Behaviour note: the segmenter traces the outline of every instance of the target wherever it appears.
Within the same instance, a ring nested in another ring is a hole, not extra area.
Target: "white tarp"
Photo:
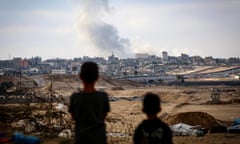
[[[180,123],[170,126],[173,133],[173,135],[178,136],[185,136],[196,135],[196,136],[201,134],[202,132],[203,131],[199,130],[201,128],[200,125],[198,125],[194,126],[183,123]]]

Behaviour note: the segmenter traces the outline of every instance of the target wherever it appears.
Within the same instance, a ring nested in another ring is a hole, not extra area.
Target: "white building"
[[[64,69],[53,69],[52,71],[51,69],[51,74],[66,74],[66,70]]]

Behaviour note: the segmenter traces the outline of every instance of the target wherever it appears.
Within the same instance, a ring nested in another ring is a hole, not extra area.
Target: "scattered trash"
[[[240,135],[240,123],[239,125],[235,125],[230,127],[227,129],[228,133],[239,133]]]
[[[21,128],[26,126],[26,124],[25,120],[21,119],[23,120],[16,121],[18,122],[13,122],[11,125],[12,127]]]
[[[1,143],[6,143],[10,142],[10,139],[6,137],[0,137],[0,143],[3,144]]]
[[[40,144],[41,140],[37,137],[33,136],[29,135],[31,136],[25,136],[24,134],[17,132],[15,132],[12,137],[12,141],[16,143],[17,144]]]
[[[8,127],[11,131],[7,132],[9,133],[18,132],[22,132],[27,134],[31,134],[36,136],[47,137],[58,136],[59,133],[65,129],[69,129],[73,130],[73,122],[70,115],[67,111],[68,110],[62,109],[60,110],[55,107],[57,105],[63,107],[67,107],[63,104],[59,105],[54,103],[47,104],[41,103],[42,104],[38,104],[24,105],[25,104],[12,105],[10,109],[8,106],[2,106],[0,107],[0,111],[2,111],[2,113],[0,113],[0,120],[2,123],[6,123],[6,127]]]
[[[58,136],[59,137],[67,138],[71,138],[72,137],[72,133],[70,129],[66,129],[62,131],[61,131]]]
[[[198,136],[202,136],[204,135],[204,131],[202,130],[200,125],[193,126],[183,123],[180,123],[170,126],[172,130],[173,134],[173,135],[178,136],[189,136],[193,135]]]
[[[129,137],[129,134],[122,133],[110,132],[106,134],[108,135],[106,136],[116,137],[120,137],[121,138],[125,137]]]
[[[238,118],[234,120],[233,125],[233,126],[238,125],[240,125],[240,118]]]
[[[6,143],[10,142],[10,138],[6,137],[6,134],[1,132],[0,133],[0,144],[5,143]]]
[[[64,110],[65,106],[66,105],[60,103],[56,105],[58,106],[54,107],[58,110]]]
[[[117,101],[121,100],[134,101],[142,101],[143,99],[143,97],[139,96],[127,97],[123,97],[120,96],[116,97],[109,97],[109,101]]]
[[[233,125],[231,126],[227,129],[228,133],[240,133],[240,118],[236,118],[238,119],[234,120]]]

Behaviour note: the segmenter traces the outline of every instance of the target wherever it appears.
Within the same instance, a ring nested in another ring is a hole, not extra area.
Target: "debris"
[[[0,133],[0,144],[5,143],[6,143],[10,142],[10,138],[6,137],[6,134],[1,132]]]
[[[240,118],[236,118],[238,119],[235,119],[232,126],[231,126],[227,129],[229,133],[240,133]]]
[[[58,136],[59,133],[65,129],[73,129],[73,122],[70,115],[66,110],[67,109],[61,109],[61,111],[60,111],[53,106],[59,104],[45,104],[43,103],[39,105],[37,104],[32,104],[29,106],[22,104],[7,106],[1,106],[0,109],[1,113],[0,114],[0,121],[4,123],[6,123],[6,127],[8,127],[9,132],[7,133],[12,133],[16,131],[43,137],[47,137]],[[66,107],[65,105],[61,104],[61,107]]]
[[[202,129],[201,131],[201,126],[199,125],[193,126],[183,123],[180,123],[170,126],[172,130],[173,134],[173,135],[178,136],[189,136],[193,135],[198,136],[202,136],[204,135],[204,131]]]
[[[70,129],[66,129],[62,131],[58,134],[58,137],[67,138],[71,138],[72,137],[72,133]]]
[[[33,136],[29,135],[31,136],[25,136],[24,134],[17,132],[15,132],[12,137],[12,141],[16,143],[17,144],[40,144],[41,140],[37,137]]]
[[[109,132],[111,133],[107,133],[107,136],[116,137],[124,138],[125,137],[129,137],[129,134],[123,133]]]
[[[234,120],[233,125],[233,126],[238,125],[240,125],[240,118],[238,118]]]
[[[109,97],[109,101],[117,101],[121,100],[134,101],[142,101],[143,99],[143,97],[139,96],[135,96],[131,97]]]
[[[240,133],[240,123],[239,125],[235,125],[230,127],[226,130],[228,130],[228,133]]]
[[[60,103],[59,102],[55,108],[60,111],[63,111],[67,109],[67,108],[64,104]]]

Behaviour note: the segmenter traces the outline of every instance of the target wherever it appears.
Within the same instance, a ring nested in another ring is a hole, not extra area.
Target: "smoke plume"
[[[80,12],[79,25],[80,29],[80,33],[85,35],[95,47],[97,51],[104,55],[110,55],[112,52],[118,56],[123,57],[127,57],[131,55],[131,52],[129,52],[130,46],[130,41],[126,38],[122,38],[119,36],[117,28],[113,25],[108,23],[103,20],[104,15],[108,13],[110,8],[109,9],[109,5],[108,0],[83,0],[82,11]]]

